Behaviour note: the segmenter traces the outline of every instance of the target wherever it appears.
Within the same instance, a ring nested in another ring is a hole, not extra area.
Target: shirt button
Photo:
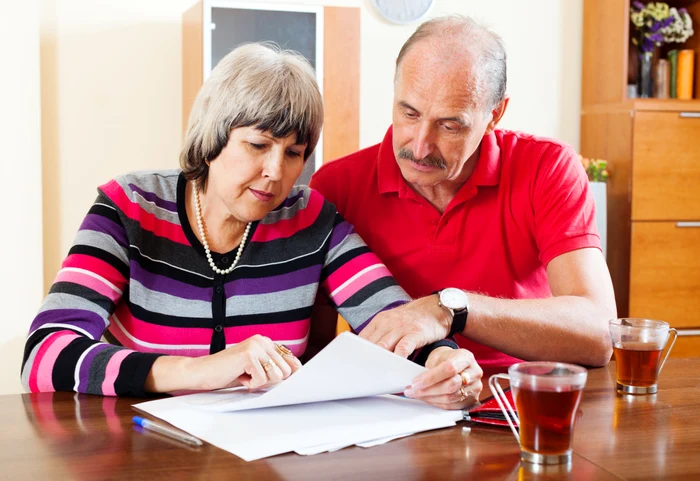
[[[229,258],[226,256],[225,256],[221,258],[221,263],[226,264],[230,263],[229,262]]]
[[[214,329],[217,332],[221,332],[223,330],[223,326],[221,325],[216,325]]]
[[[217,293],[221,293],[223,290],[222,286],[216,286],[215,291]]]

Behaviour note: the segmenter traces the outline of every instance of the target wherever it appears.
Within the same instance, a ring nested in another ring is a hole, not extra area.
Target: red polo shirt
[[[600,248],[600,240],[595,224],[593,199],[589,191],[587,178],[575,151],[563,143],[518,132],[498,130],[484,137],[475,170],[442,214],[412,189],[403,178],[394,156],[391,127],[382,143],[326,164],[312,177],[311,186],[336,205],[338,210],[387,266],[400,284],[413,297],[422,297],[444,287],[456,287],[490,296],[514,299],[543,298],[552,296],[547,280],[545,267],[553,258],[570,251],[590,247]],[[509,365],[516,361],[513,357],[458,335],[458,343],[471,351],[482,365]]]

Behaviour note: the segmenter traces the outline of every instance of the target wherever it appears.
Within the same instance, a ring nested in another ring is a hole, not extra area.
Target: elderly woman
[[[320,287],[357,333],[376,315],[411,301],[380,261],[320,194],[304,186],[293,187],[319,138],[324,110],[312,68],[300,55],[268,45],[252,44],[236,48],[216,66],[194,103],[180,158],[181,170],[127,174],[102,186],[54,283],[29,331],[22,368],[22,382],[31,392],[63,390],[105,395],[135,395],[182,390],[206,390],[242,385],[254,390],[280,383],[298,369],[309,338],[311,309]],[[443,341],[423,348],[422,356],[431,369],[419,379],[420,399],[442,407],[459,408],[471,403],[481,389],[481,370],[467,351],[453,349]]]

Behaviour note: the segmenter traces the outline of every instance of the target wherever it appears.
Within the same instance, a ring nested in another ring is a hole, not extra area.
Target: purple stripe
[[[105,320],[99,315],[91,311],[78,309],[55,309],[42,312],[37,315],[30,327],[30,333],[45,324],[50,323],[55,323],[68,324],[82,329],[90,334],[95,339],[100,339],[104,330]]]
[[[126,247],[128,246],[128,242],[125,230],[122,226],[117,224],[111,220],[98,214],[88,214],[83,221],[80,227],[80,230],[89,230],[103,233],[108,235],[115,239],[120,245]]]
[[[142,189],[134,184],[130,183],[128,184],[132,191],[139,193],[143,198],[150,202],[152,202],[156,205],[162,208],[177,213],[177,203],[160,198],[155,193],[147,192]]]
[[[198,287],[182,282],[173,279],[166,276],[154,274],[142,268],[137,261],[131,259],[130,266],[130,275],[132,279],[140,283],[145,287],[150,290],[189,300],[211,301],[212,297],[213,287],[205,288]]]
[[[396,301],[386,306],[376,313],[371,317],[356,327],[353,327],[354,333],[358,334],[364,329],[379,312],[387,311],[400,306],[408,303],[410,301]]]
[[[98,354],[103,351],[113,346],[108,344],[104,344],[94,348],[87,354],[82,363],[80,367],[79,378],[79,384],[76,388],[76,391],[86,392],[89,385],[89,377],[93,361]]]
[[[276,207],[273,211],[279,210],[283,208],[292,206],[297,201],[304,196],[304,191],[303,189],[293,196],[289,197],[283,201],[280,205]]]
[[[343,222],[335,226],[331,235],[330,242],[329,250],[334,248],[344,240],[348,236],[353,233],[354,229],[352,225],[348,221],[343,221]]]
[[[239,279],[226,284],[226,298],[236,295],[253,295],[277,292],[317,283],[319,282],[322,266],[320,265],[314,265],[309,267],[292,272],[276,276],[272,276],[261,278],[253,278]]]

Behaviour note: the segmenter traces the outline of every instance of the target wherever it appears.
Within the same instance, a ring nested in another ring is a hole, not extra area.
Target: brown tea
[[[562,454],[571,449],[573,428],[575,419],[575,414],[582,396],[582,390],[572,390],[560,392],[550,391],[536,391],[521,388],[514,390],[515,398],[520,424],[519,430],[522,449],[527,451],[545,455],[553,455]]]
[[[640,343],[625,343],[624,348],[618,344],[614,345],[614,350],[617,367],[617,382],[626,386],[647,387],[657,384],[658,376],[658,369],[662,351],[656,344]]]

